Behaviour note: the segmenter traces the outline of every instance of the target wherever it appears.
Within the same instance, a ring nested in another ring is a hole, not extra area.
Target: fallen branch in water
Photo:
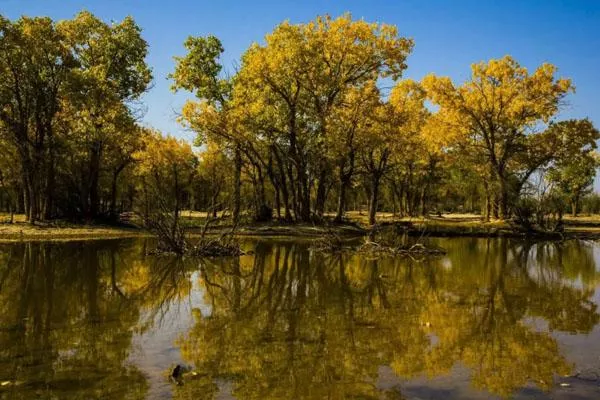
[[[238,256],[246,254],[241,248],[238,241],[233,236],[233,234],[225,234],[217,238],[207,239],[203,236],[197,244],[191,247],[187,254],[194,256],[208,257]]]
[[[384,238],[380,241],[373,240],[375,235],[369,235],[363,244],[358,246],[342,238],[334,232],[329,232],[326,236],[316,242],[311,248],[317,251],[330,252],[352,251],[361,253],[378,254],[416,256],[436,256],[445,255],[446,251],[440,247],[427,246],[421,243],[413,244],[409,246],[395,236],[391,241]]]
[[[319,239],[317,243],[310,247],[316,251],[333,252],[337,252],[346,250],[350,250],[353,248],[347,244],[347,240],[345,240],[339,235],[335,232],[331,230],[328,230],[325,236]]]
[[[374,241],[368,240],[356,250],[358,251],[368,253],[382,253],[400,255],[445,255],[446,251],[443,249],[435,247],[429,247],[419,243],[413,245],[409,247],[405,246],[392,246],[378,243]]]
[[[201,257],[213,257],[236,256],[245,254],[234,236],[235,225],[230,232],[225,233],[219,237],[207,237],[208,228],[212,220],[209,212],[205,223],[201,232],[200,238],[193,243],[187,234],[186,230],[180,223],[178,213],[173,214],[165,206],[148,215],[144,219],[146,227],[157,236],[158,242],[158,247],[150,254],[161,255],[174,254]]]
[[[395,250],[399,253],[408,254],[418,254],[439,255],[444,255],[447,253],[445,249],[434,247],[427,247],[420,243],[418,243],[408,248],[399,248]]]

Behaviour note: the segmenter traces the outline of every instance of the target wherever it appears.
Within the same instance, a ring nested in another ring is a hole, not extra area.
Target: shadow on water
[[[592,244],[572,241],[565,243],[528,243],[501,238],[489,239],[458,238],[433,240],[448,251],[447,257],[416,260],[345,253],[329,254],[313,250],[306,242],[249,241],[245,244],[254,254],[230,258],[197,260],[146,256],[146,240],[125,240],[76,243],[23,243],[0,246],[0,385],[0,398],[136,398],[161,397],[214,399],[218,394],[243,399],[280,399],[453,397],[457,398],[536,397],[551,389],[560,396],[559,380],[578,371],[577,359],[580,352],[600,352],[600,343],[593,348],[560,346],[557,333],[583,338],[593,335],[599,320],[595,295],[600,278]],[[131,357],[137,346],[153,346],[135,338],[167,335],[173,311],[195,296],[202,302],[182,309],[188,314],[173,343],[178,355],[170,356],[171,349],[153,348],[167,356],[162,374],[152,374]],[[170,367],[181,360],[194,368],[182,387],[164,383]],[[593,399],[599,393],[597,381],[570,393]],[[156,392],[156,382],[167,385],[168,392]]]

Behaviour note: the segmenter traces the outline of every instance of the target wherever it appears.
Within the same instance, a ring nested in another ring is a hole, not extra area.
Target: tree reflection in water
[[[139,371],[123,364],[128,354],[134,327],[140,313],[124,296],[117,286],[116,263],[123,260],[115,260],[118,243],[90,242],[68,246],[50,243],[27,243],[3,247],[0,275],[0,319],[2,328],[0,332],[0,379],[18,383],[7,389],[9,398],[94,398],[102,396],[133,399],[145,397],[147,382]]]
[[[591,246],[581,243],[560,244],[556,243],[531,244],[504,239],[445,241],[449,256],[443,259],[430,259],[420,263],[407,259],[368,259],[363,256],[343,254],[327,255],[311,251],[303,244],[257,245],[254,257],[206,263],[201,273],[206,301],[212,305],[211,315],[196,315],[195,326],[179,341],[184,357],[196,367],[201,378],[177,390],[182,399],[192,395],[212,399],[219,381],[233,381],[233,394],[239,398],[257,399],[280,398],[377,398],[402,395],[380,389],[378,378],[380,365],[389,365],[398,376],[405,378],[446,374],[459,363],[470,368],[473,387],[506,397],[531,382],[546,391],[552,386],[554,374],[568,374],[572,367],[560,353],[556,342],[548,331],[536,330],[529,320],[540,318],[548,322],[549,329],[576,333],[589,332],[600,319],[592,300],[597,274]]]
[[[122,241],[98,241],[62,243],[23,243],[0,246],[0,381],[8,384],[0,388],[0,398],[21,399],[39,398],[84,399],[94,398],[143,399],[148,395],[148,380],[138,368],[127,361],[131,351],[133,336],[152,328],[161,312],[188,293],[191,287],[189,265],[174,259],[157,259],[145,256],[144,242],[126,240]]]
[[[400,378],[451,376],[457,364],[469,368],[473,387],[506,397],[531,383],[544,390],[551,388],[555,375],[571,373],[572,367],[561,353],[551,331],[588,334],[600,319],[592,300],[598,279],[592,246],[582,242],[529,244],[505,239],[451,239],[438,243],[448,250],[448,257],[415,262],[409,259],[375,259],[355,254],[328,254],[311,250],[307,242],[248,242],[254,255],[204,261],[145,256],[146,241],[128,240],[69,243],[23,243],[0,246],[0,382],[11,382],[0,388],[0,398],[110,398],[141,399],[153,394],[153,378],[131,360],[137,334],[166,335],[171,327],[165,318],[176,307],[188,303],[193,293],[201,292],[206,308],[193,310],[194,319],[176,342],[185,361],[195,366],[196,375],[173,389],[175,398],[213,398],[227,386],[235,397],[245,399],[402,398],[401,390],[380,383],[381,366],[388,366]],[[166,376],[158,377],[166,386]]]

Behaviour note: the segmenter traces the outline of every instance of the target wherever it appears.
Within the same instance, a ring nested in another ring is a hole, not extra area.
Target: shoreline
[[[119,226],[104,225],[66,224],[57,226],[51,225],[32,225],[17,222],[12,224],[8,223],[0,224],[0,243],[7,243],[25,241],[67,241],[117,239],[132,237],[150,237],[150,233],[140,228]]]
[[[397,226],[401,231],[412,237],[508,237],[521,239],[548,240],[587,239],[592,240],[600,239],[600,216],[591,216],[565,219],[565,231],[561,233],[551,232],[525,232],[516,230],[503,221],[482,222],[476,215],[462,215],[450,217],[440,217],[401,219],[391,219],[382,213],[379,226]],[[151,233],[140,227],[133,225],[82,224],[61,221],[45,224],[30,225],[23,221],[11,223],[0,223],[0,243],[6,243],[24,241],[69,241],[115,239],[141,237],[154,237]],[[318,238],[333,234],[345,238],[356,238],[364,236],[369,233],[369,227],[356,215],[349,215],[348,222],[341,224],[327,223],[319,224],[274,222],[239,226],[234,235],[246,238],[261,237]],[[195,221],[187,219],[189,237],[198,237],[202,229],[203,220],[199,219]],[[217,235],[231,231],[231,225],[217,223],[208,229],[207,235]]]

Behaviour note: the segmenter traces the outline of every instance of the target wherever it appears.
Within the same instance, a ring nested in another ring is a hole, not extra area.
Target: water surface
[[[590,242],[528,243],[507,239],[430,239],[449,251],[446,257],[422,259],[372,257],[347,253],[329,254],[311,249],[309,242],[264,240],[243,243],[253,255],[215,260],[178,259],[145,255],[152,243],[141,239],[55,243],[20,243],[0,246],[0,399],[233,399],[375,399],[600,398],[600,314],[600,246]],[[166,378],[175,364],[192,366],[196,374],[177,387]]]

